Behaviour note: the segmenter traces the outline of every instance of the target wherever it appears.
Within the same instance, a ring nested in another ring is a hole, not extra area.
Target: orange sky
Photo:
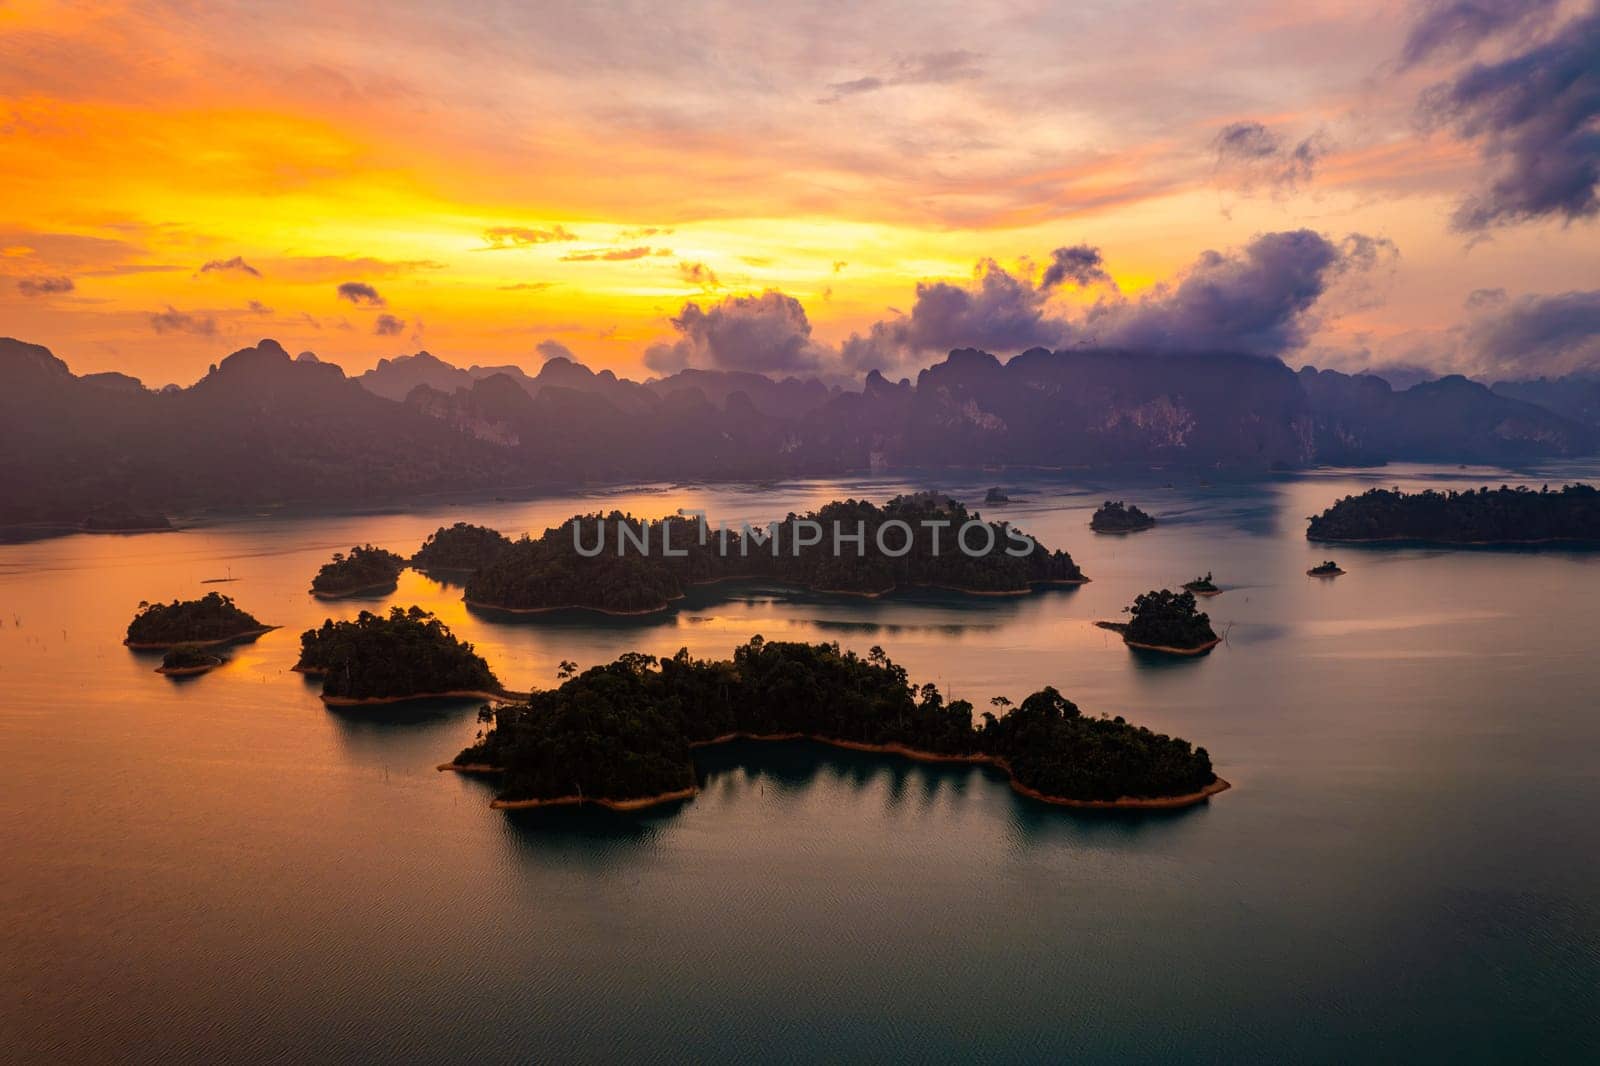
[[[1448,229],[1448,213],[1479,175],[1474,146],[1416,129],[1411,103],[1432,72],[1393,70],[1406,23],[1393,5],[1132,5],[1114,12],[1067,12],[1050,5],[820,5],[796,13],[732,4],[684,5],[668,15],[625,5],[493,5],[451,13],[436,5],[20,3],[0,5],[0,333],[48,345],[80,372],[121,369],[155,384],[192,381],[224,353],[269,335],[360,372],[381,357],[426,348],[455,362],[540,364],[535,345],[554,338],[591,364],[639,376],[644,346],[666,338],[683,303],[775,288],[802,301],[818,340],[831,345],[910,304],[919,278],[968,278],[984,256],[1022,275],[1064,243],[1098,245],[1121,292],[1130,296],[1178,273],[1206,248],[1237,248],[1261,232],[1309,227],[1336,237],[1357,231],[1395,241],[1400,259],[1362,293],[1329,300],[1316,347],[1335,362],[1452,330],[1470,291],[1560,292],[1597,276],[1592,226],[1533,223],[1475,243]],[[1327,145],[1308,181],[1264,187],[1218,169],[1217,130],[1243,118]],[[370,285],[384,306],[340,297],[345,282]],[[1054,295],[1062,314],[1105,293]]]

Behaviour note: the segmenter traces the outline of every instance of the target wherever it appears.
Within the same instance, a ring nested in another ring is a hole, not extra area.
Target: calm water
[[[499,623],[469,614],[456,588],[407,572],[393,597],[325,605],[305,590],[330,552],[367,540],[408,553],[437,525],[463,518],[519,534],[604,502],[652,515],[697,505],[717,519],[767,520],[829,499],[938,485],[975,500],[992,480],[804,482],[765,490],[692,487],[379,515],[235,520],[169,535],[65,538],[0,548],[0,1045],[21,1059],[496,1061],[871,1058],[1275,1061],[1589,1059],[1600,1053],[1600,771],[1599,554],[1322,548],[1303,540],[1304,517],[1367,485],[1519,481],[1512,473],[1392,468],[1243,485],[1034,483],[1003,515],[1079,559],[1093,583],[1016,602],[922,598],[872,604],[756,592],[691,606],[665,623]],[[472,703],[332,713],[291,666],[302,628],[389,602],[433,608],[479,648],[510,687],[552,683],[559,659],[593,665],[626,650],[720,656],[751,635],[884,647],[913,674],[977,702],[1054,683],[1089,712],[1117,713],[1204,744],[1235,789],[1188,813],[1104,814],[1034,805],[983,769],[930,767],[804,746],[747,745],[700,753],[706,791],[679,810],[641,814],[489,811],[489,785],[434,771],[476,732]],[[276,630],[206,677],[170,682],[118,642],[139,600],[190,596],[221,588]],[[1174,585],[1210,568],[1228,592],[1206,605],[1228,642],[1204,660],[1150,663],[1093,626],[1151,586]],[[1085,527],[1093,504],[1114,493],[1158,513],[1162,526],[1131,538],[1093,537]],[[1351,572],[1329,583],[1303,571],[1330,554]],[[1595,479],[1600,469],[1568,466],[1549,476]]]

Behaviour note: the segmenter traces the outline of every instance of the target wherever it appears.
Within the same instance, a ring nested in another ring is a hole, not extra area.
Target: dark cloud
[[[380,336],[392,336],[400,334],[406,327],[405,321],[387,313],[377,315],[373,330],[374,334]]]
[[[965,50],[950,50],[919,54],[901,59],[890,72],[880,75],[871,75],[828,84],[829,94],[819,100],[823,103],[831,103],[846,97],[874,92],[895,86],[921,84],[942,84],[975,79],[982,76],[983,70],[978,66],[979,54]]]
[[[1549,295],[1528,295],[1512,300],[1503,299],[1478,305],[1478,313],[1467,325],[1464,341],[1466,368],[1483,376],[1519,378],[1561,375],[1578,371],[1600,371],[1600,289]]]
[[[204,336],[214,335],[218,330],[214,317],[208,314],[181,312],[169,305],[164,312],[150,313],[148,317],[151,328],[158,334],[177,333],[187,333]]]
[[[624,249],[601,249],[584,252],[576,252],[562,256],[561,260],[565,262],[606,261],[628,261],[653,256],[667,256],[672,254],[670,249],[653,249],[647,246],[640,246]]]
[[[337,293],[339,298],[345,299],[356,305],[375,307],[386,307],[387,303],[374,287],[364,282],[345,282],[338,285]]]
[[[1467,297],[1465,301],[1465,306],[1470,309],[1476,309],[1493,306],[1505,303],[1509,299],[1505,288],[1496,288],[1482,288],[1473,290]]]
[[[1262,187],[1277,191],[1292,191],[1312,179],[1317,161],[1326,151],[1321,134],[1315,134],[1297,141],[1254,121],[1238,121],[1225,126],[1214,139],[1215,160],[1214,173],[1218,183],[1246,192]]]
[[[888,370],[913,365],[923,357],[961,347],[976,347],[995,352],[1014,352],[1038,345],[1053,346],[1063,342],[1069,330],[1067,323],[1046,315],[1047,290],[1025,277],[1015,276],[990,259],[979,263],[974,282],[965,285],[942,281],[918,282],[912,313],[875,323],[867,335],[854,334],[844,343],[841,354],[846,368],[853,371]]]
[[[705,289],[713,289],[720,288],[721,284],[715,272],[708,266],[701,262],[679,262],[678,268],[680,276],[684,281]]]
[[[1226,254],[1208,250],[1174,283],[1163,284],[1134,300],[1099,303],[1081,325],[1087,341],[1101,345],[1173,352],[1229,351],[1273,357],[1303,346],[1314,324],[1312,309],[1338,276],[1364,274],[1399,255],[1391,241],[1355,234],[1337,244],[1312,230],[1260,234],[1242,249]]]
[[[241,256],[235,256],[226,260],[212,260],[205,263],[200,269],[200,273],[236,271],[260,278],[261,272],[243,260]]]
[[[999,354],[1013,354],[1033,346],[1058,347],[1081,344],[1171,352],[1225,351],[1275,357],[1303,345],[1317,322],[1312,311],[1337,280],[1353,285],[1399,255],[1391,241],[1355,234],[1337,243],[1311,230],[1261,234],[1243,248],[1227,252],[1208,251],[1177,278],[1131,300],[1112,290],[1080,317],[1053,310],[1047,300],[1054,286],[1071,277],[1066,268],[1103,269],[1096,251],[1088,248],[1059,250],[1039,283],[1007,271],[989,259],[981,262],[973,282],[962,284],[940,281],[918,283],[912,311],[877,323],[864,335],[855,333],[842,345],[841,360],[850,371],[908,369],[959,347],[975,347]]]
[[[556,225],[549,228],[536,228],[503,226],[489,228],[482,233],[489,249],[502,249],[522,247],[550,243],[577,241],[579,237],[560,225]]]
[[[570,348],[560,342],[553,339],[546,339],[536,344],[536,351],[547,360],[561,358],[571,361],[576,361],[574,354]]]
[[[1052,253],[1051,262],[1040,281],[1040,288],[1047,289],[1069,282],[1080,288],[1085,288],[1098,283],[1113,284],[1110,274],[1105,270],[1102,255],[1099,249],[1086,245],[1056,248]]]
[[[1489,38],[1537,19],[1547,18],[1557,6],[1557,0],[1434,0],[1422,5],[1420,14],[1410,30],[1402,52],[1402,64],[1409,66],[1441,53],[1463,56]]]
[[[652,344],[644,355],[645,365],[658,372],[671,373],[689,366],[717,369],[782,372],[817,371],[831,353],[811,338],[811,326],[801,302],[774,289],[758,295],[728,296],[705,309],[691,300],[670,322],[679,335],[677,342]]]
[[[75,290],[75,282],[68,276],[44,276],[24,277],[16,282],[17,288],[22,295],[32,298],[68,293]]]
[[[1461,137],[1478,142],[1483,162],[1495,172],[1489,184],[1460,204],[1451,221],[1456,230],[1470,232],[1544,217],[1559,217],[1568,221],[1595,216],[1600,209],[1596,193],[1600,175],[1600,9],[1562,23],[1540,43],[1522,48],[1495,62],[1475,64],[1424,94],[1422,108],[1429,121],[1451,125]]]
[[[248,311],[254,314],[263,315],[269,315],[273,313],[273,309],[259,301],[255,300],[249,300],[247,306]]]

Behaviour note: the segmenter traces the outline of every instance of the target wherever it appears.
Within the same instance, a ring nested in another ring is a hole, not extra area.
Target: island
[[[292,670],[322,679],[321,699],[330,706],[354,706],[436,698],[502,699],[510,696],[473,646],[456,638],[442,621],[418,606],[406,609],[396,606],[385,615],[362,611],[354,621],[325,620],[321,627],[302,633],[300,657]]]
[[[1393,541],[1441,545],[1518,545],[1568,543],[1600,546],[1600,491],[1588,484],[1568,484],[1553,492],[1546,486],[1537,491],[1526,487],[1453,491],[1426,490],[1416,493],[1374,488],[1358,496],[1347,496],[1308,522],[1307,539],[1314,541],[1353,543]]]
[[[452,526],[440,528],[430,535],[410,560],[411,567],[426,573],[464,575],[473,573],[493,563],[513,542],[495,529],[458,521]]]
[[[1011,502],[1011,498],[998,487],[992,487],[987,490],[984,501],[988,505],[1003,505]]]
[[[1346,573],[1335,561],[1326,560],[1321,563],[1307,570],[1307,575],[1317,577],[1335,577]]]
[[[351,548],[350,553],[336,552],[329,563],[324,564],[312,580],[311,592],[319,598],[340,598],[364,593],[390,590],[395,587],[399,575],[406,565],[406,560],[393,552],[367,544]]]
[[[864,500],[833,501],[815,511],[750,528],[712,528],[682,514],[649,521],[618,512],[574,516],[561,526],[514,542],[466,581],[465,599],[474,607],[523,615],[577,609],[620,615],[644,615],[668,611],[693,586],[741,580],[763,582],[815,592],[876,598],[910,588],[933,588],[975,596],[1021,596],[1045,587],[1077,585],[1088,580],[1066,551],[1050,551],[1007,523],[990,523],[948,496],[927,493],[896,497],[881,507]]]
[[[1133,604],[1123,611],[1131,616],[1128,622],[1096,622],[1098,626],[1121,633],[1128,647],[1177,656],[1196,656],[1206,654],[1222,640],[1212,629],[1208,615],[1197,610],[1195,595],[1187,590],[1175,593],[1169,589],[1148,592],[1137,596]]]
[[[237,607],[231,597],[213,591],[196,600],[183,601],[173,600],[170,604],[141,602],[138,611],[128,627],[124,643],[131,648],[159,650],[181,645],[214,646],[245,640],[268,632],[277,627],[264,625],[249,613]]]
[[[1107,500],[1092,516],[1090,526],[1095,532],[1115,534],[1126,534],[1150,529],[1156,525],[1156,520],[1136,506],[1126,504],[1122,501],[1111,501]]]
[[[1198,577],[1184,584],[1183,588],[1187,591],[1202,596],[1212,596],[1219,595],[1222,590],[1213,583],[1213,574],[1209,571],[1202,577]]]
[[[86,517],[81,524],[82,531],[92,533],[116,533],[123,534],[173,531],[174,527],[166,516],[160,513],[118,509],[104,509],[95,512]]]
[[[182,644],[171,647],[165,654],[161,665],[155,672],[171,677],[193,676],[205,673],[224,664],[227,660],[202,646],[194,644]]]
[[[1181,807],[1200,803],[1229,786],[1214,773],[1207,750],[1116,718],[1086,716],[1054,688],[1042,688],[1014,707],[1002,697],[975,722],[971,703],[946,700],[934,684],[913,685],[904,670],[875,647],[864,659],[834,643],[769,642],[756,635],[725,660],[694,660],[685,648],[669,659],[633,653],[568,677],[559,687],[479,713],[488,728],[441,770],[499,774],[498,810],[586,804],[625,810],[688,799],[698,791],[692,750],[733,740],[806,741],[921,760],[988,765],[1006,774],[1015,791],[1043,802],[1080,807]]]

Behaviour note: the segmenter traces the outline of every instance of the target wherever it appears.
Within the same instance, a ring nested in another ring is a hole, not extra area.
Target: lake
[[[400,513],[234,517],[167,534],[73,537],[0,547],[0,905],[0,1040],[22,1061],[378,1061],[989,1060],[1121,1061],[1586,1060],[1600,1056],[1600,659],[1595,642],[1600,553],[1323,546],[1304,540],[1305,517],[1371,485],[1420,487],[1600,479],[1594,463],[1517,472],[1405,466],[1209,484],[1188,473],[1121,482],[989,474],[792,482],[771,486],[648,486],[578,497],[463,503]],[[723,657],[751,635],[886,649],[917,680],[978,704],[1053,684],[1090,714],[1117,714],[1205,746],[1233,789],[1187,812],[1074,811],[1028,801],[986,768],[932,766],[804,744],[736,744],[697,753],[704,789],[691,803],[644,812],[491,811],[492,783],[437,772],[478,730],[473,702],[329,711],[293,665],[302,629],[361,610],[416,603],[440,614],[515,689],[554,684],[561,659],[587,667],[632,650]],[[459,588],[406,571],[393,595],[326,603],[307,594],[310,578],[331,553],[367,541],[408,555],[438,525],[471,520],[517,535],[602,506],[652,516],[696,506],[722,522],[765,521],[845,495],[876,499],[936,486],[1071,552],[1093,582],[1010,601],[928,593],[873,602],[750,588],[701,594],[667,619],[554,618],[508,623],[469,612]],[[235,650],[225,668],[181,682],[154,674],[159,657],[119,643],[140,600],[192,598],[214,588],[279,629]],[[1203,603],[1226,643],[1199,660],[1148,659],[1091,622],[1116,618],[1136,593],[1210,572],[1226,592]],[[1124,538],[1091,534],[1088,516],[1103,498],[1128,498],[1159,517],[1157,529]],[[1332,581],[1304,575],[1329,556],[1349,572]],[[1001,509],[978,502],[996,481],[1018,500]]]

